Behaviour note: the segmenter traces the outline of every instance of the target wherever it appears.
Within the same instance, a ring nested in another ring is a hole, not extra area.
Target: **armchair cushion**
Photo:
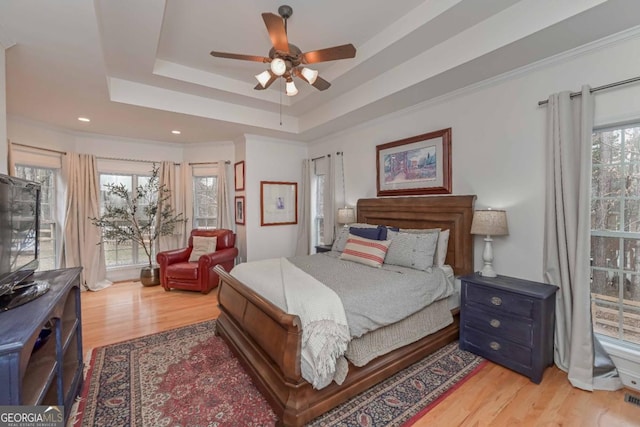
[[[171,265],[168,269],[167,276],[172,279],[185,280],[198,280],[198,264],[190,262],[180,262]]]
[[[210,253],[216,252],[217,241],[217,237],[193,236],[193,248],[191,254],[189,258],[189,262],[197,262],[200,256]]]

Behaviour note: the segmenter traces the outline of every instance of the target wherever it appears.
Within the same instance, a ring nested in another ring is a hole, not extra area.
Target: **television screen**
[[[41,188],[39,183],[24,180],[0,174],[0,295],[10,292],[14,286],[28,278],[38,268],[39,242],[39,217]]]

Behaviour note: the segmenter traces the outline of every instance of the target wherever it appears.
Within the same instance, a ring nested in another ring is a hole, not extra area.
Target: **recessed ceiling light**
[[[181,131],[177,130],[172,130],[171,133],[177,135],[181,134]]]
[[[85,117],[78,117],[78,120],[84,122],[90,122],[90,119]]]

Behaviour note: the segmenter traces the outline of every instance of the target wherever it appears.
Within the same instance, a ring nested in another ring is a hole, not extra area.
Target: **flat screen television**
[[[41,184],[0,174],[0,296],[12,293],[16,287],[28,280],[38,267],[39,247],[39,232]]]

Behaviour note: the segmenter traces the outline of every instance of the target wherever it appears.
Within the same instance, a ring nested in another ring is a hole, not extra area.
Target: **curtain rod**
[[[329,155],[325,155],[310,159],[312,160],[310,161],[314,161],[327,157],[331,157],[331,154],[327,154]],[[343,155],[343,152],[339,151],[341,152],[336,152],[336,155]]]
[[[123,161],[132,162],[153,163],[162,163],[162,161],[144,160],[140,159],[136,159],[118,158],[112,157],[96,156],[96,159],[105,160]],[[175,163],[174,161],[174,165],[180,165],[180,163]]]
[[[640,81],[640,76],[633,78],[597,87],[590,89],[590,94],[598,91],[607,89],[623,85],[634,83]],[[581,96],[581,92],[574,92],[570,94],[570,99],[577,96]],[[540,106],[548,104],[548,100],[538,101],[538,106]]]
[[[48,152],[50,152],[62,155],[67,155],[67,153],[66,152],[57,150],[39,147],[20,143],[15,142],[11,142],[11,145],[24,147],[31,148]]]
[[[198,165],[209,165],[218,164],[221,162],[217,161],[212,161],[214,162],[191,162],[187,164],[191,166]],[[224,161],[224,164],[228,164],[232,163],[228,160]]]

